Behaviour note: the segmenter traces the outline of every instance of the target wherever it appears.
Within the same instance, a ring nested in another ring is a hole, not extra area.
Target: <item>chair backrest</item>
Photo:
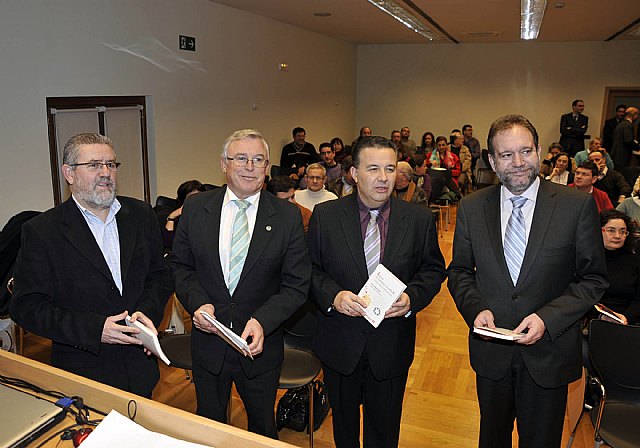
[[[436,200],[440,197],[445,186],[446,180],[444,176],[440,176],[432,177],[430,173],[431,183],[431,189],[432,187],[431,194],[429,200],[430,203]]]
[[[640,403],[640,326],[624,325],[595,319],[591,321],[589,333],[589,354],[591,361],[599,376],[605,388],[607,395],[607,400],[622,400]]]
[[[317,322],[316,317],[317,309],[314,303],[307,299],[304,305],[295,312],[283,325],[285,347],[297,348],[311,352],[312,341]]]

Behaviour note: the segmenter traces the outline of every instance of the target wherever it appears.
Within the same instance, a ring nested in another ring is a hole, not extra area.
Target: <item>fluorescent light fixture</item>
[[[521,0],[521,39],[528,40],[537,39],[540,29],[547,3],[547,0]]]
[[[429,29],[422,24],[419,19],[393,0],[366,0],[370,3],[388,14],[408,28],[430,40],[440,40],[440,36]]]

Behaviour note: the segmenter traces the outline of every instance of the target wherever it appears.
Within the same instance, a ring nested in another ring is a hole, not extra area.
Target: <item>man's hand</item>
[[[490,310],[482,310],[476,317],[473,324],[474,327],[487,327],[493,329],[495,328],[494,317]]]
[[[101,341],[102,343],[111,344],[126,344],[141,345],[142,343],[137,339],[128,334],[138,334],[141,330],[136,328],[118,324],[117,322],[125,319],[128,314],[128,310],[121,313],[122,314],[107,317],[103,326]]]
[[[194,312],[192,320],[195,327],[200,330],[204,332],[217,334],[217,330],[207,319],[202,316],[201,311],[205,312],[215,319],[214,308],[213,304],[204,304]]]
[[[138,321],[144,325],[149,329],[157,336],[158,334],[157,330],[155,326],[151,320],[143,313],[139,311],[135,311],[131,316],[130,320],[133,324],[133,322]],[[152,352],[146,348],[144,348],[144,352],[148,355],[152,355]]]
[[[518,344],[527,345],[531,345],[537,342],[544,334],[546,327],[541,318],[537,314],[533,313],[524,318],[522,322],[514,330],[515,333],[523,333],[526,328],[527,332],[524,337],[516,341]]]
[[[400,296],[385,313],[385,318],[402,317],[406,315],[411,309],[410,300],[409,296],[403,292]]]
[[[263,351],[264,335],[263,329],[261,325],[255,318],[251,318],[247,323],[240,337],[246,341],[251,337],[251,341],[249,344],[249,348],[252,356],[255,356],[259,354]]]
[[[364,316],[364,309],[369,305],[366,301],[350,291],[344,290],[338,293],[334,299],[333,306],[337,311],[345,315],[352,317]]]

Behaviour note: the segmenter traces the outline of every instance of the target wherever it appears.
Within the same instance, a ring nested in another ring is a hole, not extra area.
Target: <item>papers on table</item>
[[[624,324],[625,323],[619,316],[618,317],[614,311],[604,305],[600,303],[594,305],[595,309],[602,314],[616,321],[616,322]]]
[[[253,357],[251,353],[248,345],[246,341],[236,334],[229,328],[224,325],[207,313],[203,311],[200,311],[201,315],[211,323],[218,330],[217,334],[236,350],[245,356],[249,356],[253,361]]]
[[[511,341],[515,341],[521,339],[526,335],[523,333],[516,333],[512,330],[501,328],[476,327],[475,327],[474,326],[473,332],[483,336]]]
[[[378,327],[384,318],[385,313],[400,296],[406,288],[405,284],[397,278],[394,274],[380,263],[357,295],[362,298],[370,304],[364,309],[365,313],[364,317],[376,328]]]
[[[150,431],[131,420],[125,417],[113,409],[82,443],[82,448],[112,448],[118,446],[135,446],[149,448],[209,448],[204,445],[188,442],[173,438],[166,435]]]
[[[170,361],[161,348],[157,335],[150,329],[140,322],[138,321],[131,322],[130,316],[126,316],[125,322],[127,326],[140,329],[140,333],[131,335],[142,342],[143,346],[168,365],[170,365]]]

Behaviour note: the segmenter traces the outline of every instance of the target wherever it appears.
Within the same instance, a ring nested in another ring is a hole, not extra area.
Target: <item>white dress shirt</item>
[[[526,237],[527,243],[529,237],[539,187],[541,178],[537,177],[536,178],[530,187],[520,195],[527,198],[526,203],[522,206],[522,210],[526,226]],[[501,232],[503,244],[507,225],[509,219],[513,208],[513,205],[510,198],[514,196],[506,187],[501,186],[500,200],[501,202]]]

